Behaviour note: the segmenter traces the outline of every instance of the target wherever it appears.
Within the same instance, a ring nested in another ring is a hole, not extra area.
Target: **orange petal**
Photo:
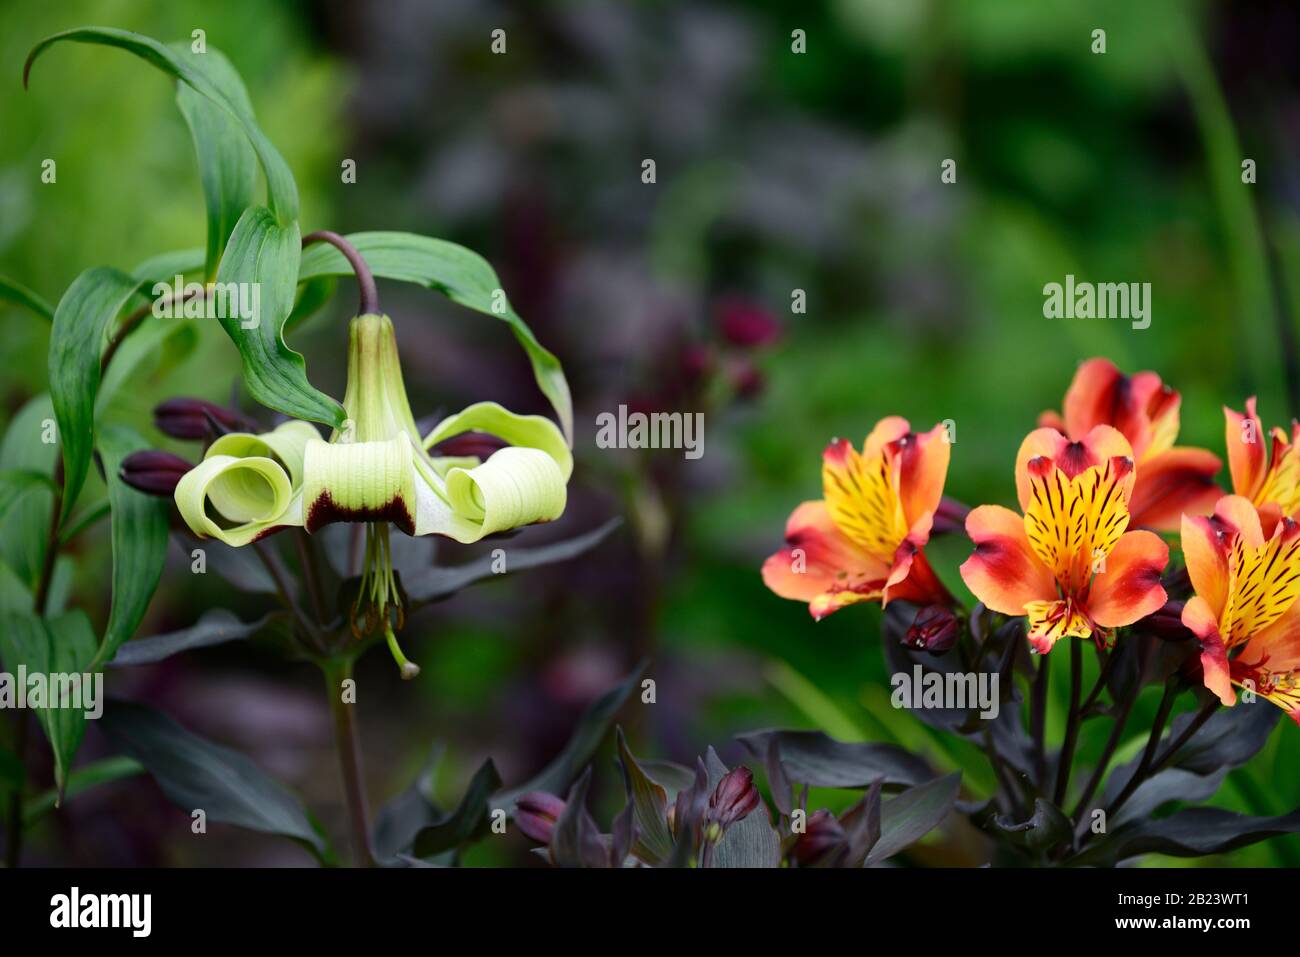
[[[1056,411],[1048,410],[1041,413],[1037,423],[1039,427],[1052,428],[1064,434],[1066,431],[1066,425],[1062,416]]]
[[[1053,429],[1041,428],[1030,433],[1022,443],[1017,455],[1015,471],[1018,497],[1022,510],[1027,510],[1032,499],[1032,480],[1030,472],[1030,462],[1036,459],[1048,458],[1071,479],[1092,467],[1116,457],[1133,459],[1132,447],[1120,432],[1108,425],[1097,425],[1078,441],[1070,441]],[[1134,477],[1131,469],[1122,487],[1126,504],[1131,496]]]
[[[863,450],[863,458],[874,459],[882,453],[887,445],[908,435],[911,430],[908,420],[898,416],[889,416],[880,420],[866,438]]]
[[[874,581],[877,594],[889,570],[887,566],[859,548],[840,532],[822,501],[808,501],[798,506],[788,520],[785,535],[788,546],[768,558],[761,569],[764,583],[780,597],[808,602],[834,588],[859,587]]]
[[[1065,431],[1071,439],[1079,440],[1098,424],[1115,424],[1113,419],[1116,406],[1116,391],[1124,378],[1119,370],[1110,360],[1099,357],[1084,361],[1078,368],[1065,396],[1063,410],[1066,427]]]
[[[1241,536],[1244,545],[1250,548],[1258,548],[1263,545],[1265,540],[1259,514],[1257,510],[1248,499],[1238,495],[1228,495],[1220,499],[1215,508],[1215,516]]]
[[[1182,514],[1209,515],[1222,492],[1212,479],[1222,466],[1219,458],[1205,449],[1185,447],[1167,449],[1139,463],[1130,504],[1131,525],[1144,526],[1161,531],[1173,531],[1180,528]]]
[[[927,433],[907,434],[888,444],[886,454],[897,458],[899,465],[899,493],[906,522],[912,527],[922,517],[933,513],[941,500],[950,458],[951,449],[947,429],[940,423]]]
[[[1104,567],[1094,578],[1088,600],[1088,614],[1097,625],[1107,628],[1129,625],[1159,609],[1167,600],[1166,592],[1160,583],[1160,577],[1168,562],[1169,547],[1160,537],[1150,531],[1129,531],[1122,535],[1106,559]]]
[[[1197,595],[1189,600],[1184,607],[1182,618],[1184,624],[1198,636],[1202,650],[1200,659],[1205,687],[1217,695],[1222,703],[1230,706],[1235,703],[1235,694],[1232,688],[1229,664],[1225,646],[1209,606]]]
[[[1276,623],[1300,596],[1300,526],[1290,519],[1282,519],[1270,540],[1257,547],[1246,547],[1244,535],[1230,543],[1229,566],[1232,571],[1231,585],[1226,606],[1220,617],[1220,628],[1226,645],[1230,650]]]
[[[1035,555],[1025,535],[1024,524],[1020,516],[1002,506],[984,505],[971,510],[966,520],[966,532],[976,546],[974,552],[961,566],[960,573],[967,586],[978,599],[994,611],[1009,615],[1022,615],[1027,604],[1034,601],[1056,598],[1057,590],[1052,573]]]
[[[881,597],[881,589],[864,586],[859,589],[844,588],[833,590],[817,596],[809,604],[809,612],[815,620],[819,621],[842,608],[856,603],[878,601]]]
[[[1253,499],[1263,482],[1266,470],[1265,434],[1256,409],[1256,398],[1247,399],[1245,415],[1225,407],[1225,441],[1234,493]]]
[[[1196,594],[1207,606],[1216,623],[1226,604],[1229,579],[1227,542],[1230,536],[1235,535],[1235,529],[1226,528],[1220,519],[1185,515],[1182,520],[1181,545],[1188,573]]]
[[[1272,672],[1290,672],[1300,668],[1300,601],[1296,601],[1276,622],[1252,637],[1233,664],[1255,669],[1265,668]]]

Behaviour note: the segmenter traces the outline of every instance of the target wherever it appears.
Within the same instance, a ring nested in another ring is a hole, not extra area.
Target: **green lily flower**
[[[182,477],[174,493],[179,512],[194,533],[240,547],[286,527],[298,526],[311,533],[333,522],[359,522],[367,525],[366,559],[358,598],[349,623],[358,637],[381,627],[405,678],[419,673],[397,646],[394,629],[402,626],[401,598],[393,572],[389,542],[390,525],[409,535],[441,534],[463,543],[475,542],[487,535],[558,518],[563,512],[573,459],[565,437],[551,420],[538,415],[518,415],[493,402],[479,402],[440,422],[427,436],[420,437],[407,400],[392,322],[385,314],[366,313],[351,320],[347,385],[343,405],[349,418],[325,442],[312,424],[291,420],[266,434],[230,433],[212,442],[201,463]],[[472,430],[493,435],[509,443],[481,462],[477,457],[432,457],[427,450],[444,440]]]

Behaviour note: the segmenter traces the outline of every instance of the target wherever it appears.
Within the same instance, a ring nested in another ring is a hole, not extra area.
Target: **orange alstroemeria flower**
[[[1271,527],[1280,517],[1297,518],[1300,511],[1300,424],[1293,420],[1291,437],[1283,429],[1275,427],[1268,437],[1271,441],[1271,454],[1265,452],[1265,434],[1256,409],[1256,398],[1252,397],[1247,401],[1245,415],[1225,407],[1225,441],[1234,493],[1250,500],[1260,512],[1261,519]]]
[[[1024,516],[997,505],[982,505],[969,513],[965,526],[976,550],[961,567],[962,577],[975,596],[988,607],[1003,614],[1028,616],[1028,639],[1035,650],[1046,654],[1061,637],[1086,638],[1102,630],[1128,625],[1162,607],[1167,597],[1159,578],[1168,561],[1168,546],[1152,531],[1126,531],[1135,476],[1132,447],[1122,434],[1110,425],[1097,425],[1079,441],[1071,441],[1055,428],[1041,428],[1029,434],[1020,447],[1016,465],[1017,494]]]
[[[1177,531],[1183,513],[1208,515],[1223,492],[1213,481],[1222,464],[1219,458],[1205,449],[1174,446],[1179,430],[1180,394],[1162,382],[1158,374],[1149,371],[1126,376],[1106,358],[1093,358],[1080,365],[1064,398],[1063,415],[1047,411],[1040,416],[1039,425],[1055,428],[1073,440],[1079,440],[1098,424],[1111,425],[1123,434],[1132,447],[1137,476],[1129,508],[1131,524],[1163,531]]]
[[[869,435],[860,455],[847,440],[834,440],[824,452],[822,470],[824,499],[801,503],[788,519],[785,535],[787,546],[767,559],[762,568],[764,583],[779,596],[808,603],[811,615],[818,620],[849,604],[900,599],[925,604],[951,602],[951,597],[928,564],[921,550],[929,540],[935,510],[940,502],[950,458],[950,441],[942,424],[923,434],[913,433],[906,419],[891,416],[880,421]]]
[[[1212,517],[1184,517],[1181,542],[1195,595],[1185,604],[1181,620],[1200,640],[1204,684],[1227,705],[1235,704],[1233,685],[1247,688],[1275,703],[1300,724],[1300,601],[1300,525],[1286,516],[1270,521],[1245,497],[1234,495],[1221,498]]]

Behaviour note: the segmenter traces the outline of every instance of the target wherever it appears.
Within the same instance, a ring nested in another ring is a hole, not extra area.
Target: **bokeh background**
[[[1258,393],[1266,426],[1300,415],[1293,345],[1300,316],[1300,64],[1296,8],[1285,0],[1258,3],[876,0],[550,3],[392,0],[365,3],[159,0],[5,0],[0,23],[0,270],[55,301],[80,270],[101,263],[128,269],[155,253],[203,244],[203,204],[189,138],[167,79],[117,50],[69,44],[45,57],[24,94],[20,64],[39,37],[83,22],[128,27],[171,42],[201,27],[242,73],[261,123],[298,176],[305,230],[403,229],[452,239],[482,252],[500,272],[512,303],[565,365],[577,404],[578,463],[569,511],[558,527],[525,532],[535,542],[576,534],[615,514],[626,520],[614,538],[579,560],[472,589],[412,620],[404,643],[425,671],[406,686],[379,652],[362,662],[361,728],[372,807],[404,788],[436,742],[447,748],[434,789],[450,805],[484,756],[494,757],[508,783],[522,780],[560,748],[582,706],[649,655],[658,701],[626,718],[638,753],[687,762],[708,743],[738,762],[732,734],[762,726],[820,727],[841,738],[898,741],[987,785],[990,775],[974,753],[891,708],[876,608],[856,607],[814,626],[804,607],[768,594],[757,573],[797,502],[820,496],[820,449],[833,435],[860,439],[886,413],[957,424],[947,493],[970,504],[1011,501],[1013,453],[1042,410],[1056,407],[1079,360],[1105,354],[1129,371],[1152,368],[1183,393],[1182,442],[1223,452],[1222,406]],[[341,797],[318,675],[238,643],[110,677],[110,691],[155,702],[199,733],[239,748],[300,791],[343,843]],[[79,796],[32,838],[30,860],[79,864],[307,864],[294,845],[218,826],[203,840],[145,778]],[[417,409],[431,413],[491,397],[521,411],[547,411],[505,330],[421,290],[382,283]],[[149,426],[152,405],[177,393],[227,400],[238,383],[238,357],[219,329],[190,323],[136,371],[113,411],[167,445]],[[595,415],[620,406],[706,412],[705,456],[595,449]],[[1300,798],[1299,729],[1285,721],[1250,767],[1232,773],[1215,803],[1259,814],[1282,813]],[[1065,277],[1153,284],[1151,328],[1114,320],[1046,320],[1041,288]],[[212,576],[192,576],[177,549],[141,635],[183,627],[217,604],[249,617],[263,606]],[[45,384],[46,325],[4,303],[0,414],[8,419]],[[315,385],[339,396],[353,285],[341,282],[335,301],[294,335]],[[68,598],[104,620],[107,531],[83,538],[67,570]],[[1211,861],[1236,865],[1300,864],[1300,840],[1288,838]],[[528,863],[527,843],[515,837],[476,848],[470,864]],[[910,862],[970,863],[961,835],[921,846]],[[934,546],[934,564],[952,587],[967,545],[957,537]],[[606,752],[598,762],[603,800],[621,789]],[[1085,729],[1082,754],[1096,753],[1107,728]],[[1121,757],[1141,748],[1146,731],[1137,720]],[[58,160],[57,184],[39,182],[44,158]],[[507,54],[489,52],[494,28],[507,30]],[[1258,183],[1241,183],[1242,159],[1256,161]],[[357,161],[357,183],[340,182],[344,158]],[[807,53],[791,52],[791,30],[806,30]],[[656,160],[657,183],[641,182],[642,159]],[[956,160],[957,183],[941,183],[941,162]],[[807,313],[791,312],[792,290],[806,291]],[[1106,30],[1106,53],[1090,52],[1096,28]],[[92,726],[83,759],[105,747]]]

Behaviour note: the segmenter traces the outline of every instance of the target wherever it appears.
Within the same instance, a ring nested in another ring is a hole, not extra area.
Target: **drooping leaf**
[[[460,848],[482,834],[487,827],[490,811],[500,803],[493,800],[492,795],[500,789],[501,781],[493,762],[489,758],[480,767],[472,778],[460,803],[454,811],[418,832],[412,845],[414,857],[427,858]]]
[[[94,445],[95,420],[94,415],[101,374],[100,367],[105,331],[136,292],[139,283],[130,276],[110,267],[94,267],[79,275],[62,297],[55,311],[49,349],[49,383],[62,448],[64,477],[60,523],[67,518],[84,484]]]
[[[102,707],[103,702],[92,700],[97,690],[93,682],[88,688],[83,678],[95,650],[96,640],[89,618],[79,610],[49,618],[40,618],[33,614],[11,613],[0,622],[0,655],[11,674],[23,667],[29,675],[44,675],[48,684],[47,698],[37,715],[53,754],[56,789],[62,794],[67,784],[71,767],[84,736],[87,711],[93,711],[92,704]],[[65,693],[75,696],[65,700]]]
[[[416,574],[403,573],[403,586],[409,598],[418,601],[431,601],[449,596],[475,582],[541,566],[570,560],[597,546],[622,522],[616,516],[595,529],[573,538],[537,547],[510,547],[506,553],[506,572],[494,572],[495,559],[489,554],[457,566],[431,566]]]
[[[528,791],[542,791],[552,794],[562,794],[582,768],[586,766],[597,748],[607,733],[614,718],[638,683],[647,664],[643,660],[624,680],[601,696],[585,709],[565,747],[543,770],[524,784],[500,792],[493,796],[492,806],[504,808],[513,816],[517,798]]]
[[[286,225],[298,221],[299,201],[296,185],[287,164],[257,124],[251,110],[232,91],[223,85],[224,77],[201,69],[169,47],[150,37],[115,28],[88,26],[61,32],[44,38],[29,53],[23,69],[23,84],[27,87],[32,66],[37,58],[54,43],[66,41],[113,46],[128,51],[191,87],[226,110],[236,119],[259,159],[266,179],[269,204],[279,222]]]
[[[7,301],[23,307],[48,321],[53,319],[53,309],[47,301],[37,293],[16,281],[0,276],[0,301]]]
[[[38,471],[23,469],[0,469],[0,523],[6,517],[12,506],[22,498],[26,492],[34,488],[41,487],[54,491],[53,480],[47,475]]]
[[[934,772],[924,760],[895,745],[878,743],[848,743],[837,741],[820,731],[782,730],[761,730],[740,735],[736,737],[758,760],[765,760],[771,739],[775,739],[781,761],[790,780],[816,787],[864,788],[879,779],[887,786],[910,786],[920,784],[934,777]]]
[[[881,813],[881,836],[866,858],[866,865],[870,866],[881,862],[916,842],[942,823],[952,810],[959,790],[961,775],[959,771],[905,790],[896,797],[883,803]]]
[[[131,430],[119,425],[102,429],[99,445],[109,492],[112,539],[112,595],[109,618],[103,641],[95,657],[94,666],[99,667],[112,660],[119,647],[132,636],[142,620],[160,580],[168,543],[168,502],[131,488],[119,476],[121,462],[129,453],[148,447],[143,439]]]
[[[225,608],[206,611],[195,624],[187,628],[159,635],[127,642],[119,647],[115,655],[108,662],[111,666],[122,667],[154,663],[183,652],[247,638],[257,633],[274,621],[280,621],[289,617],[286,611],[274,611],[252,622],[244,622]]]
[[[201,808],[209,821],[229,823],[256,831],[288,837],[314,852],[323,862],[332,863],[336,858],[327,841],[298,798],[241,753],[205,740],[183,728],[169,717],[147,706],[123,701],[111,701],[98,724],[115,747],[143,765],[171,802],[188,813]]]
[[[757,807],[747,815],[727,828],[712,854],[709,863],[711,868],[774,868],[779,866],[781,855],[780,837],[772,826],[766,804],[760,799]],[[705,760],[711,794],[729,770],[713,748],[709,746]]]
[[[431,799],[432,779],[444,752],[442,745],[435,745],[412,783],[379,810],[374,822],[372,842],[376,859],[383,864],[397,864],[404,857],[417,860],[409,854],[417,832],[442,820],[444,816]]]
[[[31,608],[31,595],[42,568],[50,536],[50,517],[54,494],[50,487],[32,486],[21,493],[5,522],[0,523],[0,552],[8,569],[29,593],[25,608]],[[48,396],[42,395],[29,400],[14,416],[0,446],[0,469],[31,472],[52,476],[57,452],[57,438],[52,405]]]
[[[1300,809],[1275,817],[1256,817],[1238,814],[1217,808],[1198,807],[1185,809],[1163,819],[1145,818],[1114,831],[1087,847],[1067,863],[1082,866],[1111,866],[1145,853],[1158,853],[1180,857],[1195,857],[1226,852],[1277,836],[1300,833]]]
[[[178,106],[189,128],[194,144],[207,211],[207,242],[204,275],[214,277],[225,244],[245,208],[253,205],[257,176],[257,157],[248,138],[243,134],[240,121],[227,109],[183,82],[178,82],[176,96]],[[242,114],[253,116],[252,106],[239,74],[221,52],[210,46],[203,54],[193,53],[187,44],[173,44],[172,50],[195,69],[206,73],[214,86],[222,90]]]
[[[1118,811],[1107,822],[1108,829],[1113,830],[1132,820],[1149,817],[1157,810],[1169,803],[1180,802],[1191,804],[1207,800],[1217,793],[1230,768],[1223,767],[1204,775],[1176,768],[1165,768],[1140,784]],[[1108,781],[1102,799],[1097,806],[1109,807],[1131,775],[1131,768],[1129,773],[1115,772]]]
[[[285,344],[281,328],[294,306],[301,238],[296,221],[282,226],[267,207],[249,207],[238,221],[227,245],[217,275],[217,284],[235,283],[239,289],[258,291],[258,317],[247,321],[238,315],[223,314],[217,318],[240,352],[245,382],[252,396],[263,405],[294,418],[322,422],[338,428],[346,419],[342,406],[313,387],[307,379],[304,358]]]
[[[621,727],[617,732],[620,765],[622,766],[629,804],[632,806],[639,839],[634,848],[639,858],[652,865],[656,865],[671,856],[673,843],[667,822],[668,797],[665,789],[647,776],[628,746]]]
[[[501,283],[487,261],[473,251],[450,242],[410,233],[396,232],[363,232],[347,235],[346,239],[356,247],[376,276],[417,284],[442,293],[455,302],[506,322],[529,357],[538,386],[553,406],[566,437],[572,445],[573,433],[572,401],[569,388],[558,359],[540,344],[525,322],[504,301]],[[299,279],[304,280],[321,276],[351,276],[354,272],[341,253],[331,245],[317,244],[304,251]]]

